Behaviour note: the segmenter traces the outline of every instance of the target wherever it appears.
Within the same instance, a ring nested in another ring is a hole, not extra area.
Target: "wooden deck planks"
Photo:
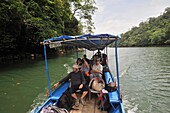
[[[80,103],[79,107],[74,107],[76,106],[72,107],[77,110],[71,110],[70,113],[82,113],[83,105],[81,104]]]
[[[86,99],[86,105],[84,105],[84,106],[80,103],[79,107],[74,107],[76,106],[72,107],[79,110],[71,110],[70,113],[108,113],[106,111],[102,111],[99,109],[98,108],[97,101],[97,97],[95,96],[94,95],[91,99],[91,100]]]
[[[83,108],[82,113],[94,113],[95,105],[95,99],[94,98],[88,101],[87,102],[85,106]]]

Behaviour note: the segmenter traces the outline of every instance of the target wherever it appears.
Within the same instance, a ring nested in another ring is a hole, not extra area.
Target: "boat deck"
[[[96,95],[92,95],[92,98],[90,100],[86,98],[86,105],[84,105],[84,106],[80,103],[79,107],[74,107],[76,106],[72,107],[75,109],[73,110],[71,110],[70,113],[107,113],[107,111],[103,111],[99,109],[98,110],[98,106],[97,103],[98,105],[98,100]]]

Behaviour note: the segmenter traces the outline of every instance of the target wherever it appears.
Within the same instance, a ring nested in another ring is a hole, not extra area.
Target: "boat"
[[[48,63],[46,51],[47,46],[51,47],[49,48],[54,48],[62,46],[69,46],[77,48],[82,48],[86,49],[90,51],[101,50],[106,50],[106,54],[108,54],[108,53],[107,49],[109,44],[115,43],[115,58],[116,64],[115,62],[116,67],[117,81],[117,89],[113,91],[109,92],[108,91],[108,96],[109,102],[111,106],[107,111],[103,111],[99,109],[98,108],[97,102],[96,102],[98,97],[94,94],[90,100],[88,100],[86,105],[85,106],[81,105],[79,106],[79,110],[71,110],[70,113],[87,113],[85,112],[92,113],[125,113],[124,107],[123,104],[121,97],[120,89],[120,85],[118,63],[118,49],[117,51],[118,40],[122,38],[118,35],[104,34],[91,35],[93,34],[84,34],[86,35],[72,36],[66,36],[66,35],[55,37],[45,40],[40,44],[43,44],[44,46],[44,55],[46,67],[46,74],[48,81],[49,96],[47,100],[39,107],[35,107],[32,111],[32,113],[40,113],[40,112],[44,106],[47,106],[52,105],[57,103],[59,99],[69,86],[70,82],[66,82],[62,84],[56,89],[53,92],[52,90],[50,80],[50,75],[48,69]],[[103,71],[103,75],[105,76],[105,84],[109,84],[109,82],[113,82],[114,81],[114,77],[112,73],[109,71]],[[77,59],[78,57],[78,52],[76,55]],[[110,67],[106,68],[109,69],[109,68]]]

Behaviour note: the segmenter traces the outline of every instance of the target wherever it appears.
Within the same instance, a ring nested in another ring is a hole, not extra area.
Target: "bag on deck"
[[[58,107],[54,105],[49,105],[51,106],[46,107],[48,106],[43,107],[41,111],[39,112],[42,113],[70,113],[64,108],[58,108]]]
[[[62,95],[59,99],[58,101],[58,105],[57,103],[58,107],[68,109],[66,110],[70,110],[72,108],[73,104],[73,100],[70,92],[68,88]]]
[[[115,91],[117,89],[116,84],[116,82],[111,82],[108,84],[106,84],[106,88],[105,89],[109,92]]]

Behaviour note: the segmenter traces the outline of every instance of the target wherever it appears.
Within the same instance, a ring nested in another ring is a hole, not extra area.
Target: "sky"
[[[132,27],[137,26],[140,24],[138,23],[144,22],[151,17],[157,17],[162,14],[165,10],[165,8],[170,7],[170,0],[96,0],[96,5],[98,9],[93,16],[93,20],[95,28],[94,30],[94,34],[106,33],[115,34],[119,34],[124,33],[131,29]]]

